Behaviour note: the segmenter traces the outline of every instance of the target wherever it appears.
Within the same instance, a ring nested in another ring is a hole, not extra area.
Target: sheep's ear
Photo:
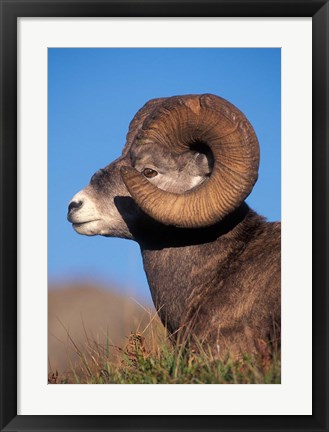
[[[198,175],[205,176],[210,175],[212,171],[214,162],[211,153],[206,153],[208,154],[196,152],[194,156],[194,162],[197,167],[198,171]]]

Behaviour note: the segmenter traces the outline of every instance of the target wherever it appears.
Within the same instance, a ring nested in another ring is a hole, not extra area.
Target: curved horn
[[[129,125],[129,129],[126,138],[126,143],[124,147],[122,152],[122,156],[125,156],[129,151],[134,140],[136,136],[139,132],[143,125],[144,121],[155,108],[157,106],[167,98],[158,98],[149,100],[138,112],[137,112],[132,120]]]
[[[259,147],[257,138],[251,125],[244,115],[234,106],[224,99],[210,94],[196,95],[177,96],[165,99],[155,106],[145,119],[134,141],[134,145],[142,145],[147,142],[156,142],[167,147],[171,152],[182,153],[188,150],[195,144],[200,142],[205,144],[212,150],[214,161],[214,167],[209,179],[197,187],[182,194],[170,193],[159,189],[149,182],[145,177],[132,167],[121,167],[121,173],[124,181],[133,198],[143,211],[156,220],[164,224],[187,228],[200,227],[211,225],[221,220],[228,214],[238,207],[250,193],[257,179],[259,162]]]

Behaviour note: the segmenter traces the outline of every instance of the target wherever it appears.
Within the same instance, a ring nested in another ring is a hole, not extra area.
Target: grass
[[[107,334],[102,343],[91,338],[85,330],[86,337],[85,346],[81,347],[71,337],[67,330],[68,340],[78,358],[76,363],[71,362],[69,372],[49,371],[48,382],[52,384],[191,384],[279,384],[281,380],[281,363],[279,350],[275,350],[271,357],[266,349],[256,356],[246,355],[237,360],[228,355],[223,359],[219,360],[215,358],[209,349],[196,342],[197,349],[193,351],[188,348],[186,340],[173,346],[161,323],[153,315],[149,323],[144,330],[133,332],[127,337],[127,342],[124,347],[113,346]]]

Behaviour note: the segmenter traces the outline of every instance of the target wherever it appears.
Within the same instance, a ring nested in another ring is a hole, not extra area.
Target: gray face
[[[207,152],[202,148],[187,152],[180,155],[169,153],[167,149],[151,143],[151,144],[133,145],[129,152],[106,167],[100,170],[92,177],[89,185],[74,196],[69,204],[68,219],[77,233],[85,235],[101,235],[134,239],[131,227],[140,223],[145,216],[132,199],[123,182],[120,173],[120,166],[132,166],[156,186],[163,190],[176,193],[183,193],[203,183],[209,176],[212,169],[213,161],[211,153]]]

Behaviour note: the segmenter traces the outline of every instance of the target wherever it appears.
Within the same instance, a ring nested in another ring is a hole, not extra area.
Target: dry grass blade
[[[49,370],[48,382],[52,384],[65,383],[97,383],[102,384],[111,383],[142,383],[146,384],[165,383],[171,384],[176,383],[206,384],[211,383],[248,383],[280,383],[280,373],[281,367],[279,350],[270,360],[266,355],[266,367],[264,367],[264,356],[247,356],[238,360],[229,354],[221,360],[217,359],[208,345],[201,340],[189,337],[189,328],[183,327],[174,335],[176,346],[171,343],[172,335],[168,336],[154,316],[150,314],[150,321],[142,332],[134,331],[127,337],[128,341],[123,348],[114,345],[115,352],[118,356],[117,362],[110,353],[111,346],[107,332],[103,340],[92,340],[89,335],[86,345],[88,349],[85,356],[62,322],[61,324],[66,331],[69,342],[74,348],[74,352],[78,354],[79,364],[75,365],[70,361],[71,372],[67,375]],[[267,346],[263,345],[263,351],[267,356]],[[156,344],[152,336],[157,335]]]

